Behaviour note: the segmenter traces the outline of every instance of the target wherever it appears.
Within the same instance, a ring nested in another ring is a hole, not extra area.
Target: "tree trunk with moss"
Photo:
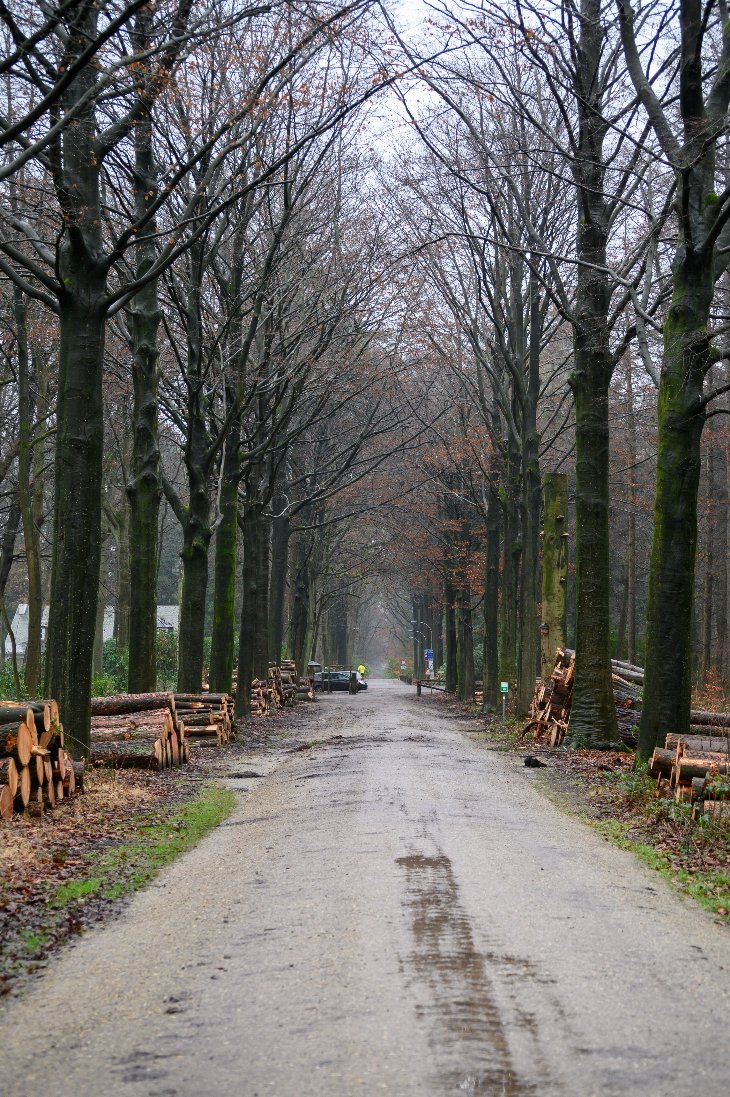
[[[712,274],[687,260],[675,268],[675,291],[664,329],[664,362],[658,396],[658,445],[654,527],[649,576],[644,694],[637,757],[648,759],[665,731],[687,734],[690,724],[692,623],[697,532],[697,501],[701,462],[701,438],[705,417],[702,401],[704,380],[710,362],[707,326],[713,286]]]
[[[210,689],[215,692],[232,692],[235,647],[236,615],[235,597],[238,556],[238,499],[241,471],[238,449],[239,437],[235,427],[227,440],[223,463],[220,503],[221,518],[215,535],[214,595],[210,667]]]

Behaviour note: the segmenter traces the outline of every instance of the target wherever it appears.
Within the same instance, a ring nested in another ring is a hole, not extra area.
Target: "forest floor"
[[[192,846],[233,809],[233,795],[219,784],[221,778],[239,777],[241,758],[308,748],[307,727],[314,707],[300,706],[261,720],[250,720],[241,724],[238,739],[219,751],[194,747],[191,765],[161,774],[96,769],[87,774],[87,791],[36,821],[17,816],[0,830],[0,995],[17,992],[32,974],[44,970],[54,952],[69,939],[118,914],[131,894],[149,882],[161,867]],[[484,729],[474,732],[475,709],[440,695],[435,698],[455,720],[470,720],[469,737],[489,749],[536,757],[543,765],[535,773],[535,786],[558,806],[592,826],[607,840],[631,851],[724,922],[730,925],[730,823],[694,823],[688,806],[654,798],[654,783],[645,774],[633,772],[633,754],[548,749],[520,741],[516,722],[475,716]]]

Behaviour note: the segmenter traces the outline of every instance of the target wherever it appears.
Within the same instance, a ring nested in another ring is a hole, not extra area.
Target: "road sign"
[[[500,683],[500,692],[503,694],[508,694],[509,690],[509,683],[504,681]]]
[[[426,649],[424,652],[424,658],[427,660],[432,660],[434,654],[432,649]]]

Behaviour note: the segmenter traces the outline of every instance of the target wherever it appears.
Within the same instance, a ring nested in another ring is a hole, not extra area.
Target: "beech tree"
[[[730,96],[730,28],[726,4],[682,0],[677,13],[663,4],[644,5],[636,14],[628,0],[616,0],[621,37],[629,75],[665,157],[674,172],[676,192],[676,243],[672,268],[672,298],[664,324],[664,352],[659,386],[657,477],[647,616],[647,645],[644,698],[637,756],[649,758],[662,730],[688,733],[690,723],[692,622],[697,534],[697,503],[701,458],[701,440],[709,404],[725,386],[707,391],[706,382],[713,364],[727,357],[727,352],[712,343],[711,312],[716,283],[730,263],[730,189],[717,161],[718,144],[727,131]],[[643,44],[653,40],[658,26],[667,26],[679,45],[681,56],[677,81],[665,79],[660,61]]]

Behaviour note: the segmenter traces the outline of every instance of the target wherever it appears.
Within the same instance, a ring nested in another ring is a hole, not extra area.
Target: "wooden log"
[[[175,711],[175,701],[173,692],[119,695],[110,697],[92,698],[91,705],[91,717],[97,716],[125,714],[155,709],[166,708],[173,712]]]
[[[673,733],[667,733],[665,740],[665,745],[667,749],[675,748],[679,742],[683,743],[686,751],[691,753],[695,750],[710,750],[725,753],[730,757],[730,741],[723,736],[710,734],[700,735],[681,736]]]
[[[110,766],[114,768],[137,768],[157,771],[164,768],[164,744],[158,739],[151,744],[134,741],[120,741],[108,743],[91,743],[91,759],[92,764],[101,764]]]
[[[705,777],[711,773],[730,773],[730,763],[719,763],[713,759],[709,759],[681,757],[674,770],[674,785],[680,784],[691,785],[693,778],[698,777]]]
[[[695,725],[730,728],[730,714],[706,711],[702,710],[692,710],[690,714],[690,724]]]
[[[17,802],[20,811],[26,808],[31,798],[31,776],[29,768],[26,766],[18,768],[18,775]]]
[[[111,727],[100,727],[92,720],[91,729],[91,742],[136,741],[147,741],[151,742],[159,738],[164,740],[169,737],[170,731],[166,726],[145,726],[138,727],[123,725],[115,725]]]
[[[49,730],[51,724],[51,709],[49,704],[45,702],[30,702],[21,704],[16,702],[0,702],[0,725],[25,720],[30,726],[32,718],[33,727],[37,722],[39,729]]]
[[[52,781],[41,786],[39,791],[41,792],[45,803],[52,808],[56,805],[56,792],[55,783]]]
[[[225,693],[211,693],[205,692],[197,694],[189,693],[180,693],[174,692],[175,701],[186,702],[197,702],[221,704],[229,701],[229,695]]]
[[[12,756],[22,766],[26,766],[30,761],[33,744],[33,739],[28,726],[24,719],[19,722],[8,725],[0,726],[0,756]]]
[[[0,758],[0,785],[6,786],[10,791],[13,800],[16,796],[18,788],[18,769],[15,760],[11,757]]]
[[[611,660],[612,667],[617,668],[619,673],[626,671],[639,675],[643,678],[644,674],[644,668],[623,660],[615,659]]]
[[[0,818],[7,821],[13,816],[14,796],[11,792],[9,786],[6,784],[0,787]]]
[[[669,777],[677,761],[677,754],[676,749],[672,750],[668,749],[656,748],[653,753],[648,766],[648,773],[652,776],[660,776]]]

